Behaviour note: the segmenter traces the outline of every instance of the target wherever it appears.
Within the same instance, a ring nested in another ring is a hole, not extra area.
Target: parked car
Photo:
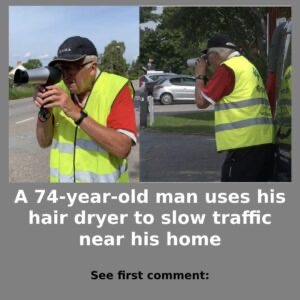
[[[178,75],[174,76],[158,81],[157,83],[153,88],[153,97],[155,101],[160,101],[162,104],[167,105],[171,104],[174,101],[182,101],[186,102],[187,101],[191,102],[195,100],[194,94],[195,92],[195,81],[196,83],[195,77],[190,76],[186,75]]]
[[[163,73],[165,74],[158,75],[156,76],[157,80],[156,78],[155,80],[153,75],[152,81],[149,81],[145,83],[145,90],[148,94],[148,95],[152,96],[153,94],[153,87],[159,82],[163,79],[167,79],[172,77],[178,74],[172,73]]]
[[[161,78],[168,77],[173,75],[177,75],[174,73],[165,73],[162,71],[148,71],[148,73],[144,75],[142,75],[139,79],[139,91],[141,92],[143,92],[147,91],[148,93],[148,95],[152,95],[153,87],[156,82]]]

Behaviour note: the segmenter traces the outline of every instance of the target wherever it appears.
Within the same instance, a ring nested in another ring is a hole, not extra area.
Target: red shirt
[[[233,91],[235,84],[235,76],[233,70],[224,64],[221,64],[217,69],[213,76],[208,82],[206,86],[201,91],[204,98],[208,101],[213,104],[216,102],[220,101],[223,97],[228,95]]]
[[[128,135],[130,137],[136,142],[136,138],[137,134],[134,109],[134,102],[130,92],[130,88],[126,85],[120,92],[117,97],[112,106],[111,111],[107,119],[107,126]]]

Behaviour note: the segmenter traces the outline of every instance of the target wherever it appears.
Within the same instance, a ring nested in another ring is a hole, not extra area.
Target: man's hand
[[[80,115],[81,108],[77,105],[75,104],[71,98],[66,92],[54,85],[50,85],[52,86],[47,86],[44,91],[39,91],[37,94],[36,99],[37,105],[43,105],[45,108],[50,109],[54,107],[57,107],[61,109],[66,115],[74,120],[75,120],[79,119]]]
[[[204,57],[199,57],[197,60],[197,62],[195,66],[195,77],[200,76],[202,76],[206,75],[207,71],[207,65],[208,67],[206,60],[205,61]]]
[[[198,108],[203,109],[208,107],[209,106],[209,102],[202,96],[201,91],[204,88],[205,84],[205,80],[201,79],[202,80],[197,80],[196,78],[195,91],[195,101]],[[207,69],[208,65],[204,57],[199,57],[195,66],[195,77],[200,76],[206,76],[207,72]]]
[[[36,85],[35,88],[33,96],[33,100],[36,106],[36,107],[41,108],[43,105],[44,104],[43,99],[43,95],[46,91],[46,87],[42,85]]]

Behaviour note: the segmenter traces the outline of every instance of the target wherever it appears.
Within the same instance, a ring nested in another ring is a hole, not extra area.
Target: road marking
[[[16,122],[16,124],[20,124],[34,119],[34,117],[32,117],[27,119],[26,119]]]

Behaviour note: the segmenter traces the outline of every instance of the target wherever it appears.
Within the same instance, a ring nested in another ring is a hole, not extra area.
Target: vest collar
[[[229,55],[227,59],[229,59],[233,57],[240,56],[240,52],[239,51],[235,51]]]

